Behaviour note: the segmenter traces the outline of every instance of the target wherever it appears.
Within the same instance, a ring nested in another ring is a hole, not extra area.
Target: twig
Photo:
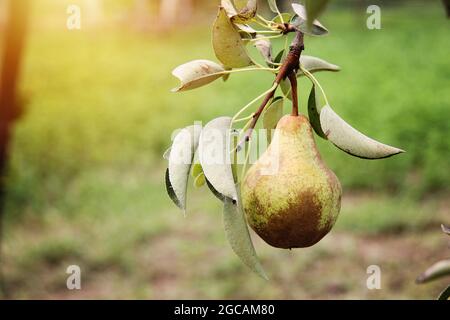
[[[290,82],[291,86],[292,104],[292,111],[291,115],[293,116],[297,116],[299,115],[298,110],[298,101],[297,82],[297,77],[295,72],[291,72],[288,77],[289,77]]]
[[[249,141],[255,127],[262,113],[270,100],[272,99],[279,84],[285,79],[292,73],[296,74],[297,71],[300,67],[300,59],[301,53],[304,49],[304,37],[303,33],[297,31],[294,39],[291,44],[289,53],[284,61],[276,78],[274,82],[276,85],[265,97],[257,111],[254,113],[252,122],[245,135],[243,139],[238,143],[237,147],[237,151],[241,150],[243,144]],[[297,115],[298,113],[298,106],[297,108]],[[295,93],[298,91],[296,89]],[[294,92],[291,93],[294,95]]]

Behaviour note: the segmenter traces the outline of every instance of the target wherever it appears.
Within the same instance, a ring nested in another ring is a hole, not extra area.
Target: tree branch
[[[268,103],[273,97],[278,86],[282,81],[292,74],[294,75],[296,84],[296,73],[300,66],[300,59],[301,53],[304,49],[304,36],[302,32],[296,31],[296,35],[291,44],[289,53],[284,61],[276,78],[274,82],[278,85],[270,92],[266,96],[257,110],[254,115],[251,123],[243,139],[239,143],[237,147],[238,152],[241,149],[242,145],[249,141],[255,127],[262,113],[266,107]],[[295,99],[297,101],[297,90],[295,90]],[[298,106],[297,108],[297,116],[298,114]],[[294,96],[294,92],[292,92],[293,97]]]
[[[290,82],[291,86],[292,104],[292,111],[291,115],[293,116],[297,116],[299,115],[298,110],[298,101],[297,82],[297,78],[296,73],[292,72],[288,75]]]

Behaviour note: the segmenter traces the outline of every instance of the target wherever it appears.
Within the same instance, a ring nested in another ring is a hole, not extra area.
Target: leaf
[[[280,15],[275,16],[272,20],[272,22],[281,24],[282,22],[281,18],[283,18],[284,23],[288,23],[292,18],[292,15],[289,13],[281,13],[281,17]]]
[[[450,275],[450,259],[446,259],[448,260],[442,260],[434,264],[430,267],[416,279],[417,284],[418,283],[423,283],[427,282],[446,276]]]
[[[348,124],[333,111],[330,106],[326,105],[320,112],[320,118],[321,128],[327,137],[335,146],[351,155],[361,158],[368,159],[377,159],[386,158],[404,152],[403,150],[387,145],[381,143],[366,136],[355,129]]]
[[[238,5],[236,1],[235,0],[236,7],[240,9],[239,10],[238,14],[232,17],[231,20],[234,23],[244,23],[248,22],[253,18],[256,16],[257,8],[257,0],[248,0],[245,5],[242,6]]]
[[[448,235],[450,235],[450,227],[446,226],[443,224],[441,224],[442,231]]]
[[[232,68],[240,68],[254,64],[248,55],[240,35],[231,22],[224,8],[220,7],[217,17],[213,24],[212,41],[215,54],[218,59],[225,67]]]
[[[442,291],[438,297],[438,300],[448,300],[450,297],[450,286],[448,287]]]
[[[221,202],[225,201],[226,197],[222,194],[218,192],[208,180],[205,176],[205,180],[208,187],[215,197],[218,198]]]
[[[268,65],[272,65],[272,58],[273,60],[272,53],[272,45],[270,41],[266,39],[259,39],[254,42],[254,45],[262,56]]]
[[[163,157],[163,159],[168,160],[169,160],[171,148],[169,148],[164,152]]]
[[[309,35],[319,36],[328,34],[328,29],[323,26],[318,20],[314,20],[312,26],[308,26],[307,21],[307,15],[306,10],[304,6],[299,4],[293,3],[292,7],[297,16],[292,19],[291,23],[297,30]]]
[[[171,149],[168,168],[166,176],[166,188],[170,197],[180,209],[185,210],[186,208],[186,195],[189,173],[197,146],[198,146],[201,129],[201,125],[194,125],[182,129],[175,137]]]
[[[236,9],[231,1],[232,0],[221,0],[221,5],[225,10],[227,14],[227,15],[230,19],[238,14]],[[235,26],[242,31],[246,32],[248,34],[256,34],[256,30],[249,26],[249,25],[237,23],[234,23]]]
[[[231,0],[221,0],[221,2],[220,6],[224,8],[226,12],[228,17],[230,18],[236,15],[237,15],[237,11],[234,5]]]
[[[329,1],[330,0],[305,0],[305,4],[308,22],[309,26],[311,26],[313,21],[324,11]]]
[[[272,137],[272,130],[275,129],[279,121],[283,115],[283,105],[284,99],[281,97],[276,97],[272,102],[269,107],[266,108],[263,115],[263,128],[267,130],[268,143],[270,144]]]
[[[292,101],[291,86],[290,81],[286,78],[280,82],[280,87],[282,91],[284,96],[290,100]]]
[[[277,6],[276,0],[268,0],[268,4],[270,9],[272,12],[277,13],[279,12],[279,10]]]
[[[166,169],[165,178],[165,180],[166,190],[170,198],[179,208],[182,208],[182,204],[179,201],[174,191],[170,181],[169,174],[169,169]]]
[[[194,163],[192,167],[191,174],[193,178],[194,178],[203,173],[203,170],[200,163]]]
[[[176,92],[189,90],[197,88],[205,85],[210,83],[223,76],[226,75],[225,70],[222,66],[214,62],[207,60],[194,60],[179,66],[172,71],[172,74],[181,81],[180,87],[172,89],[172,92]]]
[[[327,137],[323,131],[321,127],[320,120],[320,116],[318,104],[318,100],[316,97],[315,86],[313,85],[309,96],[308,103],[308,114],[310,123],[316,134],[325,139],[327,139]]]
[[[300,60],[300,64],[307,70],[311,73],[317,72],[320,71],[326,71],[337,72],[341,70],[339,66],[330,63],[322,59],[312,56],[305,55],[301,55]],[[304,73],[300,72],[298,74],[299,76],[304,75],[302,74]]]
[[[251,239],[242,207],[239,203],[235,204],[232,200],[226,198],[224,202],[223,217],[225,233],[228,241],[235,254],[240,258],[243,263],[253,271],[264,279],[268,280],[268,279],[258,259]]]
[[[237,194],[232,171],[230,151],[230,139],[231,117],[219,117],[209,122],[204,128],[200,136],[199,143],[199,159],[205,175],[207,179],[217,192],[233,200],[237,201]]]
[[[277,55],[274,60],[274,63],[281,63],[281,61],[284,55],[285,50],[283,48]]]
[[[204,184],[205,186],[206,181],[205,177],[203,173],[200,174],[195,178],[194,183],[194,187],[199,188],[203,186]]]

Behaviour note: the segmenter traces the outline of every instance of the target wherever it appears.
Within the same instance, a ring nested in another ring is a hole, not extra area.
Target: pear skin
[[[270,245],[279,248],[300,248],[312,246],[322,239],[332,228],[339,214],[341,203],[342,188],[338,179],[322,160],[315,143],[311,126],[308,119],[304,115],[296,116],[287,115],[280,119],[275,131],[272,142],[265,152],[247,172],[242,184],[242,200],[248,223],[257,234]],[[275,163],[276,170],[271,171],[266,169],[268,165],[273,167]]]

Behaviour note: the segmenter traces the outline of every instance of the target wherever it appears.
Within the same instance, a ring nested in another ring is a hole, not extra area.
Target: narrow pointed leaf
[[[338,148],[354,156],[366,159],[378,159],[385,158],[404,152],[403,150],[387,145],[381,143],[366,136],[355,129],[348,124],[333,111],[330,106],[326,105],[320,112],[320,119],[321,127],[328,139]]]
[[[309,96],[308,103],[308,114],[310,123],[316,134],[325,139],[327,139],[327,137],[323,131],[321,127],[320,120],[320,116],[318,102],[319,101],[316,96],[315,86],[313,85]]]
[[[199,188],[205,185],[206,181],[205,177],[203,173],[199,174],[194,180],[194,186],[197,188]]]
[[[267,130],[268,143],[272,142],[271,141],[272,135],[272,130],[275,129],[279,121],[283,115],[283,105],[284,99],[281,97],[276,97],[272,102],[269,107],[266,108],[263,115],[263,128]]]
[[[194,125],[183,129],[175,136],[171,149],[167,174],[166,179],[166,187],[170,197],[178,207],[184,210],[186,209],[186,195],[189,173],[194,157],[195,151],[198,145],[201,129],[201,125]]]
[[[450,227],[446,226],[443,224],[441,226],[443,232],[447,234],[448,235],[450,235]]]
[[[440,293],[440,294],[438,298],[438,300],[443,300],[445,301],[449,299],[450,297],[450,286],[448,287]]]
[[[173,70],[172,74],[179,79],[181,83],[179,87],[171,90],[174,92],[184,91],[197,88],[208,84],[225,75],[225,69],[220,65],[214,62],[207,60],[195,60],[179,66]]]
[[[225,67],[232,68],[239,68],[246,67],[253,64],[253,63],[249,56],[241,39],[241,37],[238,31],[231,22],[224,8],[220,7],[217,17],[213,25],[212,38],[213,46],[215,54],[218,59]]]
[[[446,276],[450,275],[450,259],[446,259],[448,260],[442,260],[434,264],[430,267],[416,279],[417,284],[418,283],[423,283],[427,282]]]
[[[199,147],[199,159],[205,175],[210,184],[221,194],[236,201],[237,199],[237,194],[232,171],[230,149],[230,137],[231,117],[221,117],[213,120],[206,124],[200,136]]]
[[[330,0],[305,0],[305,6],[307,15],[308,23],[311,27],[313,21],[317,19],[319,16],[325,9],[329,1]]]
[[[292,18],[292,15],[289,13],[281,13],[281,17],[280,15],[275,16],[272,20],[272,22],[279,23],[289,23]]]
[[[240,258],[242,262],[258,275],[267,280],[268,279],[259,261],[250,236],[244,213],[240,205],[227,198],[226,198],[224,202],[223,217],[225,233],[229,243],[236,255]]]
[[[276,56],[274,60],[274,63],[281,63],[281,61],[284,55],[285,51],[284,49],[280,51]]]
[[[318,20],[314,20],[311,26],[308,25],[307,19],[307,15],[306,10],[304,6],[299,4],[293,3],[292,7],[297,16],[290,22],[297,30],[309,35],[319,36],[328,34],[328,29],[321,24]]]
[[[193,178],[197,177],[198,175],[203,173],[203,170],[200,163],[194,163],[192,167],[191,174]]]
[[[271,42],[267,39],[260,39],[256,41],[255,40],[254,45],[257,49],[268,65],[270,65],[273,61],[272,50],[272,46]]]
[[[292,101],[291,85],[289,80],[286,78],[287,79],[283,79],[280,83],[280,87],[282,91],[284,96],[290,100]]]
[[[277,5],[276,0],[268,0],[268,4],[270,9],[273,13],[278,13],[279,11]]]
[[[300,60],[300,64],[307,70],[311,73],[317,72],[320,71],[326,71],[337,72],[341,70],[340,67],[334,64],[328,62],[320,58],[319,58],[312,56],[305,55],[301,55]],[[298,74],[299,76],[304,75],[302,74],[304,73],[300,72]]]

